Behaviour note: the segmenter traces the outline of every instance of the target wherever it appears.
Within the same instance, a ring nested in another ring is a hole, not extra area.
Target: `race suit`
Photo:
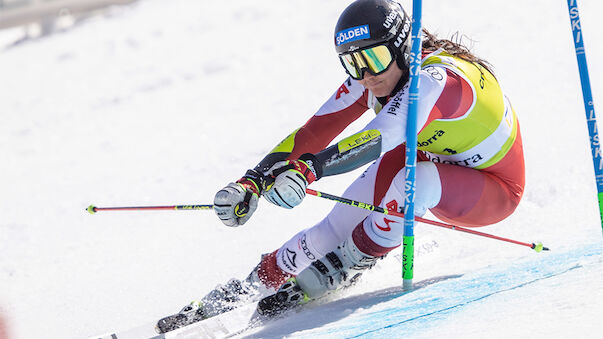
[[[420,76],[419,104],[417,116],[418,147],[416,175],[415,214],[421,216],[428,210],[439,219],[453,224],[467,226],[483,226],[501,221],[515,210],[523,194],[525,177],[522,143],[517,117],[509,101],[504,95],[495,77],[485,68],[439,50],[423,56]],[[282,141],[255,169],[266,171],[276,160],[296,159],[302,154],[319,152],[329,145],[347,126],[371,108],[377,115],[363,130],[378,130],[382,137],[382,155],[343,193],[343,197],[403,211],[404,197],[406,122],[408,111],[409,83],[388,98],[377,98],[357,81],[348,78],[316,113],[305,124]],[[351,235],[361,252],[373,255],[383,255],[400,245],[403,233],[403,222],[398,218],[338,203],[325,218],[314,226],[300,232],[262,262],[263,270],[269,275],[271,264],[292,275],[296,275],[313,261],[322,257]]]

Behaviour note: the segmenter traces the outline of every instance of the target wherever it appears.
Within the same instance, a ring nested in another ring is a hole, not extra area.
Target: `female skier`
[[[376,159],[345,191],[344,197],[402,211],[404,205],[405,147],[409,92],[410,19],[399,3],[389,0],[357,0],[348,6],[340,16],[335,29],[335,47],[342,65],[349,77],[306,123],[283,140],[253,169],[248,170],[242,178],[216,193],[213,209],[226,226],[241,226],[251,217],[261,196],[281,207],[292,208],[302,202],[307,185],[324,177],[350,171]],[[421,217],[428,209],[441,220],[454,224],[477,227],[500,222],[515,210],[523,194],[525,172],[521,137],[516,114],[485,61],[473,55],[467,48],[449,40],[441,40],[424,30],[418,114],[418,160],[416,168],[415,214]],[[287,305],[321,297],[328,292],[350,284],[365,270],[373,266],[377,260],[401,244],[404,222],[398,218],[338,203],[325,218],[314,226],[300,232],[275,251],[262,257],[261,262],[244,281],[233,279],[173,316],[162,319],[157,326],[163,332],[228,311],[249,300],[257,300],[263,288],[285,292]],[[346,127],[371,108],[377,116],[360,132],[327,147]]]

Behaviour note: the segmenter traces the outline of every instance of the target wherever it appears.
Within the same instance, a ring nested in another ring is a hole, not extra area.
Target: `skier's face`
[[[378,75],[373,75],[368,72],[364,72],[364,78],[359,81],[363,86],[371,91],[375,96],[380,97],[384,97],[390,95],[393,90],[403,74],[402,70],[398,66],[395,61],[386,71]]]

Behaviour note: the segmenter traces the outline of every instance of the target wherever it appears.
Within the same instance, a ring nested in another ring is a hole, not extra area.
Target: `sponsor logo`
[[[370,37],[370,33],[368,24],[365,25],[353,27],[341,31],[336,34],[336,44],[337,46],[354,41],[365,39]]]
[[[397,110],[401,108],[402,106],[402,94],[405,92],[401,91],[399,95],[396,95],[393,99],[388,102],[386,106],[387,108],[386,113],[394,115],[397,115]]]
[[[439,139],[437,138],[440,137],[445,134],[445,131],[441,130],[436,130],[432,136],[428,139],[424,141],[418,141],[418,147],[426,147],[432,144]]]
[[[287,248],[282,254],[283,263],[289,270],[294,271],[295,271],[297,267],[295,263],[295,258],[296,260],[297,253]]]
[[[304,160],[309,170],[310,170],[316,179],[317,175],[317,174],[312,160],[308,159],[309,160]],[[305,171],[304,175],[307,175],[307,171]]]
[[[354,135],[343,140],[338,143],[338,147],[339,153],[343,153],[369,142],[372,140],[377,139],[380,135],[379,130],[369,130],[367,131],[361,132]]]
[[[400,47],[403,44],[407,37],[411,27],[409,20],[406,20],[394,44],[396,47]]]
[[[443,76],[438,70],[438,69],[432,66],[429,66],[423,69],[423,70],[429,74],[432,78],[438,81],[439,81],[443,80]]]
[[[396,200],[392,200],[386,204],[386,208],[391,211],[398,211],[398,204]]]
[[[483,156],[479,154],[475,154],[466,158],[462,160],[453,160],[441,159],[439,156],[425,152],[426,157],[431,161],[435,163],[449,164],[462,166],[469,167],[473,164],[478,164],[483,160]]]
[[[392,11],[386,18],[383,24],[384,27],[388,29],[391,27],[392,27],[392,25],[397,16],[396,12],[394,12]]]
[[[581,24],[580,23],[579,12],[574,0],[572,0],[571,3],[570,14],[571,24],[572,30],[574,34],[574,40],[575,44],[582,44]],[[576,52],[583,53],[585,47],[581,46],[576,46]]]
[[[371,168],[369,167],[366,169],[365,170],[361,175],[360,178],[365,178],[367,174],[369,169]]]
[[[386,225],[386,227],[383,227],[378,224],[375,221],[375,225],[379,230],[387,232],[391,231],[390,223],[395,221],[390,219],[384,218],[384,221]]]
[[[335,100],[341,99],[340,98],[343,93],[344,94],[349,94],[350,92],[348,88],[347,88],[345,84],[342,84],[339,89],[338,89],[336,93]]]
[[[306,234],[304,234],[300,241],[300,246],[302,250],[308,259],[313,260],[317,259],[316,258],[314,254],[308,249],[306,239]]]

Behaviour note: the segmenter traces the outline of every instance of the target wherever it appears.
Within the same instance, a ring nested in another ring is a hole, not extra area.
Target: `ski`
[[[100,336],[91,337],[88,339],[160,339],[183,338],[199,338],[203,339],[208,338],[214,339],[223,338],[229,338],[244,333],[244,332],[262,325],[268,321],[283,317],[289,311],[300,306],[288,303],[283,303],[284,300],[276,293],[263,298],[258,302],[250,303],[213,317],[198,321],[165,333],[159,334],[156,329],[158,322],[153,322],[134,328],[128,330],[104,334]]]
[[[153,339],[168,338],[229,338],[243,333],[249,330],[263,325],[267,322],[285,316],[288,312],[301,306],[300,304],[291,302],[283,295],[285,292],[280,291],[276,293],[265,297],[258,302],[251,303],[213,317],[196,322],[166,333],[153,337]]]
[[[257,304],[255,302],[234,309],[216,316],[208,318],[157,336],[152,339],[171,338],[228,338],[239,334],[248,329],[259,325],[261,321],[256,312]]]
[[[159,334],[154,330],[155,322],[149,322],[149,323],[133,328],[121,331],[112,332],[108,333],[90,337],[88,339],[143,339],[154,338]]]
[[[257,301],[234,309],[230,311],[187,325],[165,333],[159,334],[156,329],[157,322],[153,322],[128,330],[105,334],[100,336],[92,337],[89,339],[140,339],[185,338],[228,338],[234,336],[254,327],[261,325],[266,318],[256,313]]]

